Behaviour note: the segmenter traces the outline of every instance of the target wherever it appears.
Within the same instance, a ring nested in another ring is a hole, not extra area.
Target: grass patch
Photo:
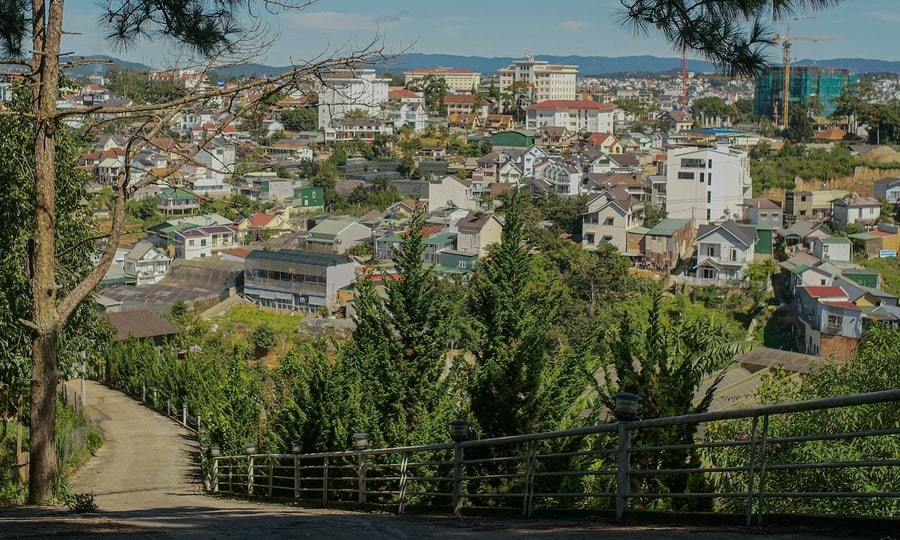
[[[223,315],[212,320],[225,332],[246,337],[250,337],[259,326],[266,326],[272,330],[275,335],[296,335],[298,326],[302,320],[302,316],[271,313],[263,309],[259,309],[251,304],[245,302],[234,305]]]
[[[862,261],[863,266],[878,272],[882,279],[881,291],[882,290],[891,294],[900,296],[900,258],[873,258]]]

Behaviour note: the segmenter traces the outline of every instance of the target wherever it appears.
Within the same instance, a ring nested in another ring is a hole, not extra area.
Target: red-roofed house
[[[278,236],[291,232],[293,228],[284,216],[278,214],[255,213],[249,217],[240,217],[230,227],[236,231],[237,241],[242,242],[249,238],[254,241],[269,237]]]
[[[590,136],[586,139],[586,143],[599,149],[606,154],[623,154],[623,146],[617,137],[611,133],[601,132],[590,133]]]
[[[612,133],[614,125],[614,106],[593,101],[581,100],[549,100],[534,104],[526,108],[526,128],[536,130],[544,126],[566,127],[571,132],[578,133],[587,131]]]
[[[848,359],[855,351],[863,330],[863,314],[861,309],[850,300],[844,289],[838,286],[809,286],[797,288],[797,339],[802,351],[824,357],[834,357],[840,360]]]

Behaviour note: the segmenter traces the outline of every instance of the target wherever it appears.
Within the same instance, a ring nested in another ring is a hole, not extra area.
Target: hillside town
[[[751,176],[751,162],[762,147],[775,153],[791,143],[773,133],[779,105],[777,67],[753,82],[686,72],[652,78],[581,77],[576,65],[553,65],[532,55],[490,75],[459,68],[416,68],[397,76],[367,68],[336,71],[272,98],[259,88],[237,93],[228,108],[269,100],[255,115],[232,123],[225,104],[208,101],[173,117],[165,130],[125,163],[126,142],[134,126],[122,126],[93,138],[80,156],[80,167],[92,177],[95,216],[101,221],[109,212],[109,192],[126,166],[156,180],[130,196],[129,214],[148,225],[120,246],[97,299],[110,312],[146,309],[161,313],[180,301],[202,310],[235,296],[264,309],[322,317],[352,317],[355,284],[364,270],[382,278],[393,275],[392,257],[413,214],[426,214],[424,263],[443,277],[465,278],[501,239],[503,193],[520,189],[536,201],[561,198],[578,206],[577,217],[564,238],[588,251],[611,245],[630,260],[634,270],[650,273],[666,285],[745,287],[748,264],[769,258],[778,264],[774,282],[794,308],[795,349],[811,355],[847,357],[872,319],[900,325],[898,296],[885,291],[878,273],[859,264],[861,258],[895,257],[900,241],[894,214],[900,201],[900,178],[886,175],[844,190],[823,186],[763,192]],[[830,82],[829,105],[808,113],[812,133],[804,151],[845,149],[855,156],[879,150],[869,142],[870,125],[834,114],[833,100],[858,77],[842,70],[803,68],[803,77]],[[93,75],[65,91],[60,107],[135,102],[110,90],[114,80]],[[146,73],[147,83],[187,91],[230,84],[184,70]],[[896,78],[875,81],[878,99],[889,102],[900,93]],[[84,119],[72,115],[66,121],[75,126]]]

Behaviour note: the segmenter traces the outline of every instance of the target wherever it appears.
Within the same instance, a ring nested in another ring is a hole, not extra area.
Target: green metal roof
[[[860,233],[849,234],[848,237],[853,239],[866,241],[879,239],[884,237],[866,232],[862,232]]]
[[[691,219],[668,218],[663,220],[651,229],[645,234],[653,236],[671,236],[674,232],[683,228],[690,223]]]
[[[831,236],[833,237],[825,237],[821,238],[822,244],[849,244],[852,242],[848,238],[844,237],[837,237]]]
[[[456,233],[443,232],[432,236],[422,241],[426,244],[438,244],[445,243],[452,240],[456,237]]]
[[[644,227],[636,227],[634,228],[626,231],[627,233],[634,234],[639,234],[646,235],[651,229]]]

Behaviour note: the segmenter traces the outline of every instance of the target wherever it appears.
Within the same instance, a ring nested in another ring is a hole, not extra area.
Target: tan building
[[[500,70],[500,93],[507,92],[514,82],[520,81],[525,83],[532,89],[531,102],[536,103],[549,100],[575,100],[577,92],[576,81],[578,67],[574,65],[558,65],[543,61],[534,60],[534,54],[529,54],[526,60],[515,61],[508,67]]]
[[[487,253],[486,249],[489,245],[501,242],[503,223],[499,217],[491,212],[471,212],[457,222],[457,251],[467,254],[473,254],[483,258]]]
[[[452,92],[461,92],[470,93],[480,85],[480,78],[481,74],[462,68],[442,68],[418,68],[404,72],[404,82],[405,86],[409,87],[411,83],[418,79],[431,75],[445,80],[448,90]]]

